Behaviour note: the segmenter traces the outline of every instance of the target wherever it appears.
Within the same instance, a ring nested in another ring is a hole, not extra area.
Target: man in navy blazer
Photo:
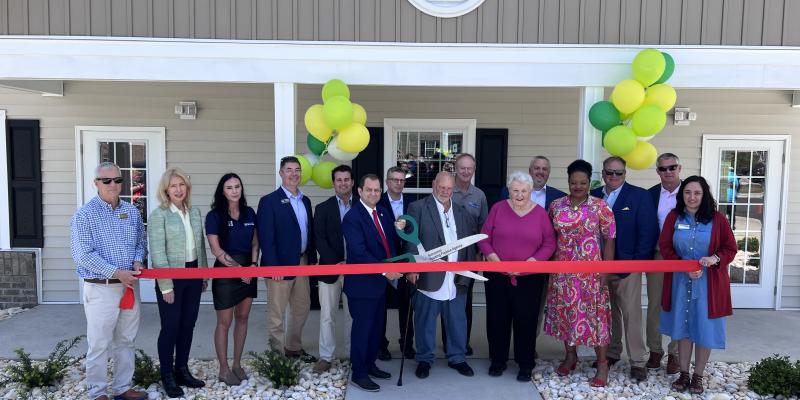
[[[656,159],[656,170],[661,182],[648,190],[653,200],[653,204],[658,216],[659,230],[663,229],[663,225],[667,215],[676,205],[681,183],[680,175],[681,167],[679,157],[672,153],[663,153]],[[661,367],[661,361],[664,354],[661,334],[659,329],[663,280],[664,273],[646,273],[648,303],[646,325],[646,342],[650,355],[646,368],[657,369]],[[667,374],[676,374],[680,369],[678,358],[678,341],[672,340],[668,344]],[[656,247],[654,259],[664,259]]]
[[[625,182],[626,164],[622,158],[613,156],[604,160],[602,173],[605,186],[592,190],[591,195],[605,199],[614,213],[616,225],[615,260],[652,260],[658,236],[657,218],[650,194],[644,189]],[[631,366],[630,375],[633,380],[643,381],[648,379],[645,364],[647,356],[643,335],[641,301],[642,274],[638,273],[609,275],[609,289],[611,297],[612,319],[612,341],[607,353],[610,365],[621,359],[623,327]]]
[[[546,156],[537,155],[531,161],[529,167],[529,173],[533,179],[533,188],[531,192],[531,200],[547,210],[553,200],[566,196],[566,193],[547,185],[549,178],[551,169],[549,160]],[[500,195],[501,200],[509,199],[508,188],[504,186]]]
[[[369,378],[388,379],[392,376],[375,365],[380,344],[385,317],[385,299],[386,281],[400,278],[402,274],[394,272],[388,272],[383,274],[365,274],[345,275],[344,291],[348,299],[349,310],[353,320],[351,332],[351,345],[350,356],[352,367],[351,383],[361,389],[374,392],[380,390],[380,386]],[[360,199],[344,217],[341,228],[345,240],[347,264],[380,263],[396,254],[395,242],[397,238],[394,228],[394,219],[390,211],[377,204],[381,194],[380,178],[373,174],[367,174],[360,179],[358,191]]]
[[[258,222],[257,231],[262,253],[261,265],[268,266],[317,264],[314,236],[311,201],[299,191],[301,165],[297,157],[289,156],[281,159],[279,174],[282,184],[277,190],[261,198],[257,213]],[[307,362],[317,361],[302,349],[301,334],[310,309],[310,292],[308,276],[302,277],[282,277],[266,278],[267,290],[267,324],[269,344],[273,350],[280,351],[291,357],[300,357]],[[292,307],[287,326],[284,328],[284,317],[288,306]]]
[[[413,313],[410,304],[414,286],[410,284],[404,279],[396,281],[396,288],[387,282],[387,291],[396,293],[398,302],[399,342],[404,356],[408,359],[413,359],[416,353],[413,347],[414,330],[413,320],[409,319],[409,324],[406,328],[407,316],[409,312]],[[400,215],[407,214],[408,207],[412,201],[410,197],[403,194],[406,178],[406,171],[399,167],[393,166],[388,169],[386,175],[386,184],[387,190],[381,196],[378,205],[391,212],[396,220]],[[389,342],[384,324],[383,338],[378,355],[378,359],[386,361],[391,359],[391,354],[388,349]],[[398,239],[396,251],[400,252],[402,244]],[[403,336],[407,327],[408,337]]]

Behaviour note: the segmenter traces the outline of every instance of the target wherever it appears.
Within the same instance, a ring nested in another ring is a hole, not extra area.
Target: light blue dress
[[[705,271],[699,279],[691,279],[686,272],[673,273],[671,311],[661,311],[660,326],[661,333],[669,336],[674,340],[686,338],[700,346],[715,349],[725,349],[725,317],[708,319],[708,276]],[[708,255],[709,246],[712,230],[712,223],[701,224],[696,222],[693,216],[683,214],[676,219],[673,240],[673,246],[676,253],[683,260],[697,260]]]

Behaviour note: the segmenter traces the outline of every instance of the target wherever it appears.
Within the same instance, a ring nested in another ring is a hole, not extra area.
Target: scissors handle
[[[401,255],[386,259],[384,262],[388,262],[390,263],[399,261],[416,262],[415,256],[409,253],[406,253]]]
[[[421,243],[419,239],[418,232],[418,224],[415,218],[409,215],[404,214],[397,218],[402,219],[406,221],[410,224],[412,229],[411,232],[407,233],[403,230],[398,229],[395,227],[396,232],[400,238],[416,246]]]

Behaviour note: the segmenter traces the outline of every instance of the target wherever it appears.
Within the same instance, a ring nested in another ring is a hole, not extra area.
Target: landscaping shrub
[[[249,363],[260,375],[265,377],[271,381],[276,388],[290,387],[299,383],[299,373],[303,365],[302,361],[290,359],[281,353],[273,350],[269,350],[261,353],[248,352],[253,358]]]
[[[24,397],[33,388],[40,388],[52,386],[61,381],[65,374],[67,368],[82,359],[84,356],[72,356],[68,354],[84,336],[83,335],[60,341],[45,361],[34,363],[30,357],[30,353],[26,352],[23,348],[16,349],[15,352],[19,358],[19,362],[10,365],[6,367],[6,373],[8,378],[0,383],[0,385],[15,384],[19,386]]]
[[[160,382],[160,371],[158,367],[156,367],[151,357],[142,350],[137,348],[135,358],[135,366],[133,378],[134,383],[144,388],[148,388],[151,384]]]
[[[800,396],[800,361],[792,363],[788,357],[776,355],[763,359],[756,364],[750,371],[750,376],[748,379],[748,387],[755,392],[761,395],[782,395],[785,397]]]

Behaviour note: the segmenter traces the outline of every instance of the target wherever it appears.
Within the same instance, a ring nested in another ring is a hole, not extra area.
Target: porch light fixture
[[[179,116],[183,120],[187,119],[190,120],[195,120],[197,115],[197,105],[195,101],[180,101],[174,108],[174,113]]]
[[[695,112],[691,112],[690,108],[686,107],[675,107],[674,112],[674,125],[681,126],[686,126],[690,125],[690,122],[696,120],[697,116]]]
[[[800,108],[800,90],[794,90],[792,96],[792,100],[791,107],[794,108]]]

